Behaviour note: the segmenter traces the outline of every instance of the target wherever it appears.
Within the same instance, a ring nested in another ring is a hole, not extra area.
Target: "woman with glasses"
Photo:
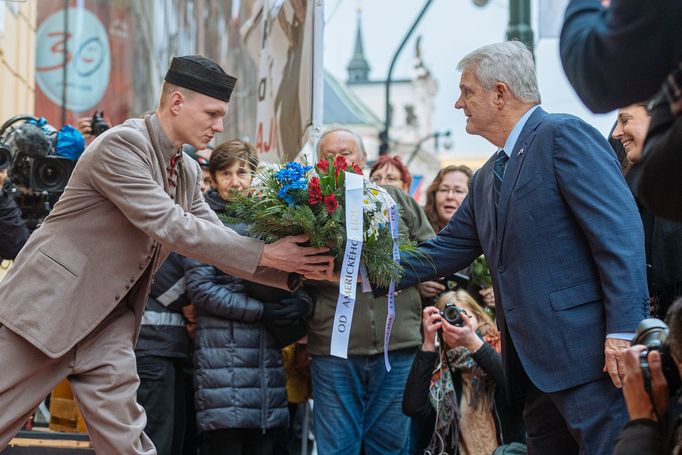
[[[435,232],[439,232],[446,226],[461,204],[468,193],[469,187],[469,181],[473,174],[469,167],[462,165],[455,166],[451,165],[440,170],[429,187],[426,192],[426,203],[424,207],[425,212]]]
[[[408,169],[398,156],[381,155],[371,168],[370,173],[370,180],[379,185],[387,185],[399,188],[409,194],[410,186],[412,182],[412,177]]]
[[[473,174],[470,168],[461,164],[460,166],[448,166],[440,170],[426,191],[426,203],[424,207],[424,211],[434,231],[439,232],[444,228],[461,204],[468,192],[469,180]],[[435,281],[424,282],[420,288],[422,297],[425,302],[431,302],[447,289],[443,283]]]

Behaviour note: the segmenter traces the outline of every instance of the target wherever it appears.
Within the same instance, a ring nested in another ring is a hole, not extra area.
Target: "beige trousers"
[[[134,315],[128,307],[122,304],[97,327],[63,357],[51,359],[25,340],[0,324],[0,452],[5,448],[38,405],[64,377],[68,377],[76,401],[83,415],[93,447],[98,455],[111,455],[136,454],[155,455],[156,451],[151,441],[143,431],[146,424],[146,418],[143,408],[135,401],[139,383],[133,346],[133,339],[136,328]]]

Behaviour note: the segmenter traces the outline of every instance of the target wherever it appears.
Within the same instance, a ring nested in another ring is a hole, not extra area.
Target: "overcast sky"
[[[477,155],[489,156],[495,148],[482,138],[467,135],[464,128],[465,118],[462,112],[453,108],[454,102],[459,94],[458,86],[460,74],[456,69],[457,62],[469,52],[483,45],[504,40],[508,21],[508,0],[492,0],[483,8],[475,7],[472,0],[434,0],[402,53],[394,70],[393,78],[409,77],[414,55],[414,39],[421,34],[423,59],[440,85],[436,96],[434,125],[437,130],[452,129],[454,144],[450,152],[452,157]],[[363,33],[366,57],[371,67],[370,79],[385,79],[390,61],[408,28],[424,4],[424,0],[325,0],[325,67],[341,81],[347,80],[346,66],[352,55],[355,38],[357,8],[362,7]],[[535,37],[537,70],[543,108],[550,112],[564,112],[576,115],[586,120],[607,135],[615,118],[615,113],[603,115],[592,115],[578,99],[564,76],[558,52],[558,39],[537,39],[538,0],[531,0]]]

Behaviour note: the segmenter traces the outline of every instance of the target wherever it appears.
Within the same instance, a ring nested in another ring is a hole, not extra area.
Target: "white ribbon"
[[[388,306],[387,317],[385,326],[384,341],[384,357],[386,370],[390,372],[391,368],[389,360],[388,349],[393,325],[395,317],[395,306],[394,302],[395,292],[395,280],[390,281],[388,293]],[[400,255],[398,241],[398,208],[395,202],[389,197],[390,202],[389,209],[389,216],[390,228],[393,241],[393,258],[398,264],[400,261]]]
[[[357,280],[363,243],[363,194],[364,180],[362,175],[345,172],[345,202],[346,234],[347,238],[339,285],[339,297],[337,302],[332,332],[330,352],[333,356],[347,358],[349,339],[356,296]]]

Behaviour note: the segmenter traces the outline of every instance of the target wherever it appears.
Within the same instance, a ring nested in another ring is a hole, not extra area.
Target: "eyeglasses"
[[[436,193],[442,195],[448,195],[452,194],[455,195],[464,194],[464,195],[468,194],[468,191],[464,189],[460,188],[439,187],[436,189]]]
[[[391,175],[382,176],[380,175],[376,175],[378,176],[373,176],[369,179],[374,183],[380,184],[383,183],[395,183],[403,181],[400,177]]]

